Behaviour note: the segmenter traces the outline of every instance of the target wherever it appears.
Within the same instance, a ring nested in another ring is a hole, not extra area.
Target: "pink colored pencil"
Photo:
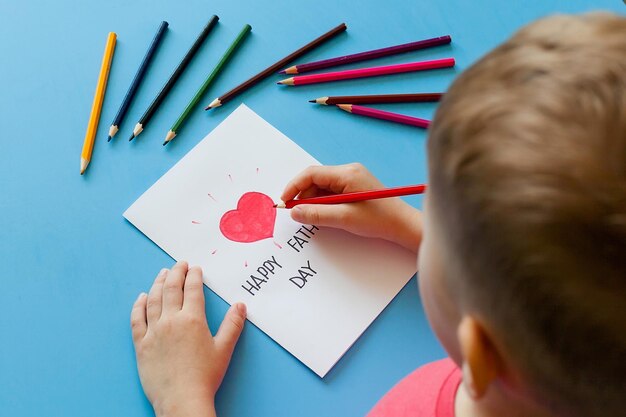
[[[454,58],[446,58],[444,59],[407,63],[403,64],[348,70],[292,77],[278,82],[278,84],[289,85],[301,85],[319,83],[342,80],[377,76],[394,74],[417,71],[452,67],[456,64]]]
[[[290,209],[300,204],[335,204],[355,202],[377,199],[411,195],[424,193],[427,187],[424,183],[418,185],[414,185],[397,187],[377,190],[362,191],[349,193],[339,194],[302,199],[291,200],[275,206],[278,208],[285,208]]]
[[[338,107],[350,113],[399,123],[422,128],[429,128],[430,121],[428,120],[406,115],[384,111],[380,110],[357,105],[347,104],[339,104]]]

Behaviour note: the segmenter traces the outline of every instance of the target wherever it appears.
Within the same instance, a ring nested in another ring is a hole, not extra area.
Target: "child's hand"
[[[381,238],[395,242],[415,252],[419,249],[422,234],[421,213],[398,198],[390,198],[362,202],[331,205],[299,205],[291,209],[291,216],[294,220],[302,223],[339,228],[361,236]],[[280,200],[287,201],[297,197],[301,199],[317,196],[385,188],[362,164],[354,163],[340,166],[313,166],[306,169],[295,177],[287,186],[283,192]]]
[[[243,328],[246,314],[245,305],[239,303],[232,306],[228,311],[215,337],[211,335],[206,319],[201,268],[197,267],[189,268],[186,262],[179,262],[170,271],[163,269],[156,278],[149,294],[142,293],[134,304],[131,315],[131,325],[140,379],[146,395],[153,406],[157,416],[215,416],[214,397],[227,369],[233,350]]]

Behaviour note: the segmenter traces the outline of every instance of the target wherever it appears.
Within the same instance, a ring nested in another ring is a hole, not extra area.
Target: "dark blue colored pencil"
[[[130,142],[141,133],[145,127],[176,82],[180,77],[203,43],[215,25],[216,25],[220,17],[213,15],[188,51],[170,77],[157,96],[135,126],[133,133],[129,139]]]
[[[168,26],[168,22],[162,21],[136,73],[120,107],[109,130],[108,142],[112,139],[118,131],[127,111],[128,110],[133,99],[153,57]]]

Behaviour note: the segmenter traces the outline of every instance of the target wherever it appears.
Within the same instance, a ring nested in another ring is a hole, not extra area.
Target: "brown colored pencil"
[[[292,53],[265,69],[246,81],[223,95],[217,98],[208,106],[204,109],[207,110],[220,106],[254,85],[283,67],[288,63],[298,58],[328,40],[347,29],[346,23],[342,23],[334,28]]]
[[[441,93],[416,93],[414,94],[389,94],[373,95],[351,96],[341,96],[321,97],[313,100],[309,100],[309,102],[325,105],[346,104],[364,104],[387,103],[403,103],[426,102],[435,102],[440,100],[443,94]]]

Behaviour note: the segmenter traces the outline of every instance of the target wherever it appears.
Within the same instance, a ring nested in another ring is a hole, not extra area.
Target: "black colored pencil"
[[[162,21],[144,57],[133,79],[115,118],[111,125],[109,130],[108,141],[112,139],[118,131],[129,107],[147,71],[149,65],[162,39],[164,34],[168,27],[168,22]]]
[[[206,107],[205,110],[221,106],[227,101],[256,84],[288,63],[308,52],[333,37],[347,29],[346,23],[341,23],[341,24],[322,35],[294,52],[275,63],[223,95],[217,98]]]
[[[141,133],[149,121],[155,113],[167,95],[195,55],[206,38],[218,21],[220,17],[213,15],[208,22],[191,47],[181,61],[159,93],[136,125],[132,135],[129,140],[130,141]]]

